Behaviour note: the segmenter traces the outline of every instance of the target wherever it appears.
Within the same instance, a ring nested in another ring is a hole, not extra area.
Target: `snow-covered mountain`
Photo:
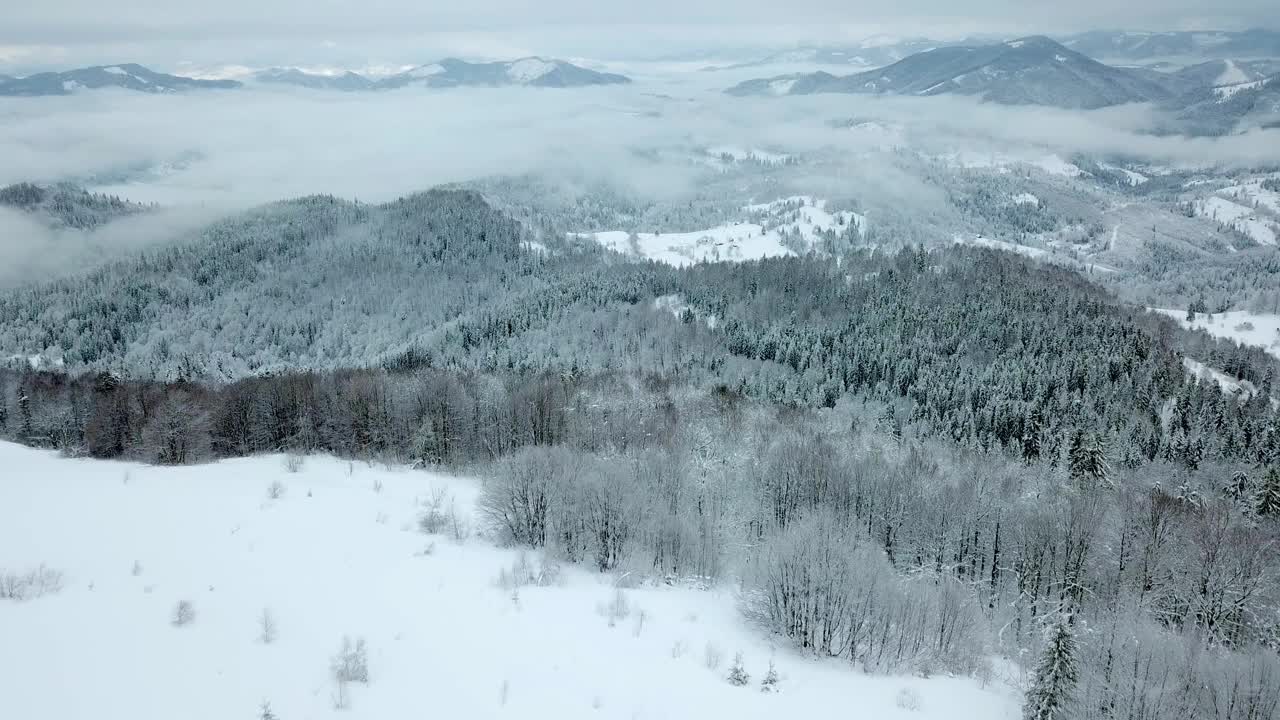
[[[0,80],[0,96],[33,96],[66,95],[82,89],[119,88],[151,93],[170,93],[195,89],[226,89],[240,87],[242,83],[232,80],[203,80],[155,72],[137,64],[125,64],[87,67],[63,72],[46,72],[15,79]]]
[[[309,72],[295,68],[276,67],[260,71],[253,75],[254,80],[264,83],[291,85],[315,89],[341,90],[345,91],[366,90],[373,86],[373,81],[357,73],[347,71],[340,74],[325,74]]]
[[[1064,38],[1062,43],[1072,49],[1090,56],[1109,59],[1140,60],[1174,57],[1198,57],[1215,58],[1238,57],[1280,57],[1280,31],[1253,29],[1239,32],[1201,31],[1161,32],[1098,31],[1084,33]]]
[[[890,40],[873,38],[857,43],[837,45],[802,46],[776,52],[755,60],[722,67],[706,68],[712,70],[743,69],[773,65],[800,64],[829,65],[854,69],[885,66],[915,54],[941,47],[978,44],[977,40],[942,41],[924,38],[917,38],[901,40]]]
[[[1219,59],[1187,66],[1174,72],[1173,75],[1198,88],[1225,87],[1260,80],[1280,71],[1280,62],[1265,60],[1247,60]]]
[[[511,86],[554,87],[558,88],[629,83],[630,79],[621,75],[598,72],[560,60],[535,57],[528,57],[513,61],[474,63],[454,58],[447,58],[431,64],[420,66],[373,83],[372,87],[379,89],[413,86],[434,87],[450,87],[471,86],[490,87]]]
[[[1186,104],[1177,113],[1171,130],[1196,135],[1222,135],[1258,127],[1273,127],[1280,123],[1280,73],[1266,78],[1206,88],[1191,96]]]
[[[1097,62],[1046,37],[1035,36],[993,45],[939,48],[916,54],[881,69],[841,77],[822,72],[747,81],[727,91],[737,95],[791,95],[825,93],[924,95],[955,94],[972,95],[1003,104],[1034,104],[1073,108],[1095,108],[1132,102],[1165,102],[1180,92],[1179,79],[1151,71],[1113,67]]]

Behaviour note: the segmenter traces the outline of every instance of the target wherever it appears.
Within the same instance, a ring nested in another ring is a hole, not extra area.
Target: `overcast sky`
[[[138,59],[173,66],[181,62],[351,62],[355,60],[421,62],[424,56],[440,52],[493,56],[528,53],[564,54],[600,58],[651,57],[697,49],[709,50],[788,45],[809,41],[851,40],[880,33],[942,37],[978,33],[1054,32],[1096,28],[1155,29],[1237,29],[1280,24],[1275,0],[1128,0],[1075,0],[1069,3],[1041,0],[752,0],[209,0],[196,3],[188,0],[14,0],[6,4],[0,29],[0,65],[8,68]]]

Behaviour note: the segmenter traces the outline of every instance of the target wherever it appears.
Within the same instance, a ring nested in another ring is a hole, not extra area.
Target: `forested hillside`
[[[112,196],[89,192],[71,185],[57,185],[45,187],[29,183],[20,183],[0,188],[0,207],[6,207],[32,214],[51,227],[66,227],[80,229],[92,229],[117,218],[146,211],[148,207]]]
[[[674,581],[739,582],[750,614],[804,649],[874,671],[989,673],[993,654],[1034,667],[1051,627],[1079,670],[1076,717],[1265,718],[1280,708],[1276,542],[1280,503],[1280,418],[1272,398],[1277,362],[1261,350],[1184,332],[1170,319],[1126,306],[1073,272],[984,248],[917,249],[672,267],[628,260],[570,240],[557,223],[513,218],[476,192],[443,189],[372,207],[321,196],[279,203],[213,226],[202,237],[77,277],[0,294],[0,348],[17,356],[0,374],[0,434],[23,442],[101,458],[129,457],[173,465],[282,449],[475,468],[490,476],[483,500],[494,533],[603,571],[622,570]],[[1184,358],[1205,363],[1260,389],[1236,395],[1187,374]]]

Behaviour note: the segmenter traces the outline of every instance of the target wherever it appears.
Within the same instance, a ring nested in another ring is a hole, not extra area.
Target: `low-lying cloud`
[[[1087,112],[987,104],[960,97],[896,98],[833,95],[787,98],[735,98],[722,94],[723,87],[763,71],[672,74],[634,64],[636,83],[626,86],[561,90],[510,88],[400,91],[357,93],[261,88],[170,96],[104,91],[62,97],[0,99],[0,184],[121,177],[96,189],[173,208],[167,218],[200,218],[275,199],[322,192],[375,203],[436,185],[492,175],[552,170],[602,180],[650,197],[677,197],[695,187],[706,166],[690,160],[703,148],[723,144],[799,155],[814,167],[814,184],[839,187],[852,198],[893,172],[891,158],[876,151],[888,142],[935,154],[957,151],[1121,155],[1172,165],[1280,165],[1280,130],[1221,138],[1158,137],[1141,132],[1156,120],[1152,108],[1137,106]],[[10,218],[0,221],[0,262],[15,268],[20,258],[56,242],[77,245],[63,237],[41,237],[34,226]],[[891,139],[841,128],[834,121],[851,118],[883,123],[895,133]],[[106,248],[150,243],[119,243],[101,237],[80,243]],[[148,236],[170,232],[162,222],[143,234]]]

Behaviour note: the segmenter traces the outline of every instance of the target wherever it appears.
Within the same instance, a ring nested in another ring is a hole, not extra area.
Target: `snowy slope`
[[[1194,212],[1199,216],[1210,218],[1221,224],[1232,228],[1248,236],[1258,243],[1265,245],[1277,245],[1277,233],[1280,229],[1280,224],[1271,219],[1259,216],[1254,209],[1222,197],[1209,196],[1194,205]]]
[[[693,232],[669,233],[610,231],[582,234],[576,237],[592,239],[609,249],[627,255],[664,262],[679,267],[701,262],[732,261],[736,262],[795,254],[784,242],[784,235],[799,236],[806,246],[812,247],[819,232],[843,233],[850,224],[864,230],[866,219],[860,214],[845,211],[829,212],[824,200],[798,196],[766,203],[749,205],[742,209],[756,222],[735,222]]]
[[[1241,344],[1258,346],[1266,349],[1280,359],[1280,315],[1250,313],[1245,311],[1233,311],[1209,315],[1200,313],[1194,322],[1187,322],[1185,310],[1161,309],[1153,309],[1153,311],[1173,318],[1186,328],[1204,330],[1213,336],[1235,340]]]
[[[62,590],[22,601],[0,599],[0,669],[7,718],[173,720],[256,718],[265,699],[278,718],[595,718],[759,718],[840,716],[854,720],[996,720],[1017,718],[1017,696],[998,682],[984,689],[970,679],[864,676],[840,662],[804,658],[743,623],[728,592],[673,588],[625,589],[628,612],[610,624],[605,613],[617,592],[608,578],[567,568],[554,586],[503,587],[496,579],[518,562],[518,552],[495,548],[476,535],[459,542],[447,534],[427,536],[416,527],[421,503],[434,489],[451,495],[459,516],[472,523],[475,482],[421,472],[312,457],[294,474],[277,455],[189,468],[158,468],[59,457],[0,442],[0,572],[38,567],[62,573]],[[330,664],[345,634],[367,641],[369,683],[349,685],[347,710],[335,710]],[[734,688],[725,681],[728,663],[740,651],[752,685]],[[772,657],[781,676],[778,693],[762,694],[757,686]],[[180,600],[190,601],[195,619],[184,627],[171,624],[173,609]],[[277,631],[273,643],[262,642],[259,619],[268,607]],[[270,500],[267,489],[275,481],[288,485],[282,497]],[[918,711],[901,708],[904,695],[916,696]],[[714,670],[707,666],[708,649],[722,658]]]

